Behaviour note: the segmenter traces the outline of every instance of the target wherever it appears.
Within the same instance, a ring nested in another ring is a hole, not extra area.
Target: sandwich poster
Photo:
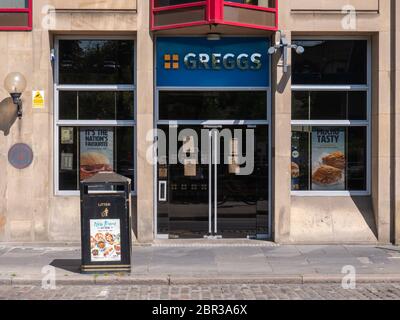
[[[113,148],[114,144],[114,134],[113,129],[104,128],[88,129],[82,128],[80,132],[80,179],[84,180],[93,176],[99,172],[104,171],[113,171],[113,164],[114,152]]]
[[[346,166],[345,149],[345,128],[329,127],[320,127],[312,129],[312,190],[345,190],[345,170]]]
[[[90,219],[90,235],[91,261],[94,262],[121,261],[121,254],[120,231],[120,219]]]

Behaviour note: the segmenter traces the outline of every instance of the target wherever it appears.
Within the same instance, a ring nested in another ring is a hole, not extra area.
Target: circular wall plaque
[[[33,160],[33,153],[31,148],[27,144],[19,143],[14,145],[10,148],[10,149],[8,153],[8,160],[10,164],[14,167],[18,169],[22,169],[26,168],[31,165],[31,164]]]

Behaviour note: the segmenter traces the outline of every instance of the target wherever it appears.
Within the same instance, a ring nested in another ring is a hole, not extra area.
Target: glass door
[[[166,161],[159,161],[157,173],[158,179],[158,189],[157,193],[158,201],[158,211],[157,218],[158,234],[168,234],[170,238],[202,238],[209,234],[209,199],[210,195],[209,178],[209,166],[206,160],[193,159],[200,154],[207,155],[209,150],[202,151],[199,145],[196,150],[191,150],[193,140],[201,136],[201,126],[191,126],[190,128],[177,126],[159,126],[158,129],[165,133],[166,140],[165,142],[167,153],[163,156]],[[178,133],[185,129],[192,134],[193,139],[188,141],[184,147],[186,141],[178,141]],[[187,151],[179,157],[179,150],[182,152]],[[174,135],[176,139],[171,139]]]
[[[157,169],[158,184],[157,229],[158,234],[168,234],[170,238],[195,238],[212,237],[235,238],[248,238],[265,237],[269,232],[269,182],[268,125],[253,126],[237,125],[204,126],[200,125],[170,126],[165,125],[157,127],[165,136],[165,142],[166,148],[158,148],[158,158],[162,157],[164,161],[159,161]],[[167,154],[160,155],[161,150],[168,150]]]

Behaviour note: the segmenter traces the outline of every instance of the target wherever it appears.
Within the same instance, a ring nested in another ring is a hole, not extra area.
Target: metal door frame
[[[272,132],[271,124],[272,112],[271,104],[272,104],[271,88],[267,87],[183,87],[156,87],[155,92],[154,129],[157,129],[159,125],[177,126],[184,125],[213,126],[236,125],[240,126],[253,125],[260,125],[267,126],[268,134],[268,232],[265,236],[265,239],[271,239],[273,233],[272,230],[272,174],[272,150],[271,146],[272,140],[271,136]],[[267,109],[267,119],[263,120],[159,120],[159,95],[160,91],[263,91],[267,92],[267,99],[266,103]],[[168,239],[170,234],[158,234],[158,176],[157,171],[158,165],[156,151],[154,147],[153,152],[153,175],[154,183],[153,194],[154,204],[153,208],[154,230],[154,239]],[[153,141],[156,141],[155,136]]]

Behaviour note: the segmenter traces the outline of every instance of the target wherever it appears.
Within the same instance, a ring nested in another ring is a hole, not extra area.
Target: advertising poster
[[[313,128],[312,135],[312,190],[345,190],[345,170],[346,166],[345,149],[345,128],[320,127],[318,128]]]
[[[113,147],[113,136],[114,134],[113,129],[101,128],[95,129],[81,129],[80,134],[80,179],[84,180],[93,176],[97,173],[103,171],[113,171],[113,154],[114,156]]]
[[[294,191],[300,190],[300,166],[299,159],[300,155],[299,148],[299,144],[300,138],[297,132],[292,132],[292,143],[291,164],[291,190]]]
[[[94,262],[121,261],[120,227],[120,219],[90,219],[90,233],[91,261]]]

